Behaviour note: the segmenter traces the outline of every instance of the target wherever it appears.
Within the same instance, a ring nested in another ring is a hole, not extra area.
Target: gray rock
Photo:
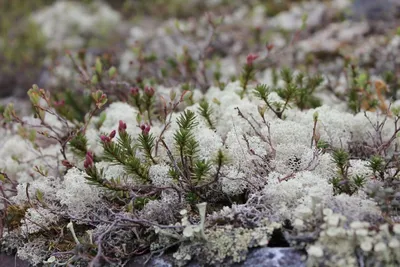
[[[305,253],[295,249],[291,248],[274,248],[264,247],[251,251],[247,257],[246,261],[240,264],[232,265],[238,267],[257,266],[262,267],[305,267]]]
[[[15,256],[3,254],[0,253],[0,267],[29,267],[30,265],[28,262],[24,261],[21,260],[15,257]]]
[[[292,248],[283,248],[264,247],[260,248],[256,248],[251,250],[248,255],[246,260],[242,263],[234,264],[230,266],[239,267],[247,267],[251,266],[266,267],[306,267],[305,262],[306,254],[299,250]],[[172,257],[165,255],[160,257],[154,258],[149,261],[145,264],[147,256],[138,257],[129,262],[126,266],[129,267],[157,266],[168,267],[174,266]],[[201,266],[196,260],[187,265],[189,267],[199,267]]]
[[[394,20],[395,16],[399,14],[400,1],[398,0],[355,0],[352,9],[352,17],[356,20],[360,20],[365,19],[372,22],[375,21],[381,21]]]

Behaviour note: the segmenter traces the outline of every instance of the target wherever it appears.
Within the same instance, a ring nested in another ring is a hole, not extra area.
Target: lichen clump
[[[174,258],[178,260],[179,264],[184,264],[188,262],[192,259],[200,259],[199,261],[204,264],[218,265],[223,263],[227,266],[233,263],[238,263],[245,260],[249,249],[256,247],[268,245],[268,241],[271,237],[274,229],[279,229],[282,225],[264,221],[256,229],[236,228],[231,226],[219,227],[215,229],[209,230],[205,232],[208,242],[193,241],[182,244],[178,251],[173,254]]]
[[[315,217],[297,221],[297,229],[304,233],[305,228],[312,226],[319,233],[316,242],[307,248],[308,255],[307,266],[319,266],[322,264],[329,266],[359,266],[359,258],[368,265],[396,266],[400,260],[399,248],[400,246],[400,224],[398,223],[392,225],[386,223],[382,224],[377,228],[367,222],[355,221],[349,223],[345,217],[339,214],[335,213],[330,209],[323,209],[320,219],[322,219],[319,224],[315,225]],[[315,214],[317,218],[320,215]],[[314,219],[314,223],[310,222]]]

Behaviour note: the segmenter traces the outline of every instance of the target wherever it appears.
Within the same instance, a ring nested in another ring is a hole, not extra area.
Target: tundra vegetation
[[[10,3],[8,17],[2,17],[0,47],[5,49],[0,78],[15,75],[19,82],[7,82],[17,87],[32,81],[24,99],[1,106],[0,177],[0,249],[38,266],[122,266],[133,258],[144,255],[150,258],[165,254],[172,255],[175,265],[183,266],[195,260],[204,265],[225,266],[244,261],[250,249],[266,246],[291,247],[306,252],[306,266],[400,266],[400,117],[399,84],[400,32],[390,24],[399,14],[393,14],[384,24],[348,17],[354,7],[349,1],[325,1],[314,3],[307,1],[175,1],[155,1],[151,6],[145,1],[115,3],[113,8],[102,2],[45,1],[26,18],[27,12]],[[20,104],[29,101],[29,113],[22,113]],[[40,83],[29,78],[41,68]],[[21,23],[10,25],[10,18],[19,18]]]

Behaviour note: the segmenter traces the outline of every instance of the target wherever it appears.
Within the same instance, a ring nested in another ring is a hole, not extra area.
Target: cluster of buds
[[[148,97],[152,97],[155,93],[155,92],[154,88],[149,86],[145,86],[144,91],[144,92]]]
[[[141,131],[142,129],[142,134],[145,135],[147,135],[150,131],[151,128],[149,124],[145,123],[145,124],[140,125]]]
[[[145,86],[144,88],[144,92],[146,96],[152,97],[155,93],[155,91],[153,87],[149,86]],[[138,96],[139,95],[139,91],[140,91],[139,87],[131,87],[130,90],[130,94],[134,97]]]
[[[138,96],[139,94],[139,88],[137,87],[131,87],[130,90],[130,94],[134,97]]]
[[[84,163],[84,168],[87,169],[93,167],[94,163],[94,159],[93,155],[89,150],[86,155],[86,157]]]
[[[126,132],[127,127],[126,123],[121,120],[120,119],[119,124],[118,131],[120,134]]]
[[[100,138],[103,143],[107,143],[111,142],[111,140],[115,137],[116,133],[116,132],[114,129],[108,136],[104,135],[101,135]]]

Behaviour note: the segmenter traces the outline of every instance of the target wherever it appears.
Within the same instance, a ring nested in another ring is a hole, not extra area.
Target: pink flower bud
[[[146,86],[144,89],[145,94],[150,97],[151,97],[153,96],[155,92],[154,88],[150,87],[151,86]]]
[[[147,125],[144,131],[146,135],[147,134],[149,133],[151,128],[150,125]]]
[[[110,137],[103,135],[101,135],[100,138],[103,143],[107,143],[111,141]]]
[[[127,127],[126,123],[121,120],[120,119],[119,124],[118,131],[119,133],[124,132],[126,131]]]
[[[136,96],[139,94],[139,88],[137,87],[133,87],[129,89],[131,90],[130,91],[131,95],[135,97]]]
[[[144,124],[140,125],[141,131],[142,129],[142,134],[145,135],[147,135],[150,131],[151,127],[150,125],[146,123],[147,124]]]
[[[257,54],[252,54],[252,53],[248,55],[247,58],[247,65],[252,66],[254,61],[259,57]]]
[[[109,134],[109,138],[112,139],[115,137],[116,133],[116,131],[114,130]]]
[[[88,151],[86,155],[85,162],[84,160],[84,165],[85,169],[92,167],[94,163],[93,156],[93,154],[92,153]]]

